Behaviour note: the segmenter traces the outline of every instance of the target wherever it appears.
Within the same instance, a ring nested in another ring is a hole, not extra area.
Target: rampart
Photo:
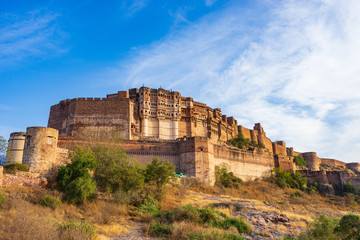
[[[311,182],[317,182],[319,185],[319,189],[321,192],[325,192],[331,194],[341,194],[343,191],[343,187],[345,183],[352,183],[355,187],[357,190],[360,186],[360,179],[358,175],[350,172],[348,171],[324,171],[326,170],[318,171],[304,170],[300,170],[301,174],[307,177],[308,181]]]
[[[234,117],[228,116],[222,113],[220,108],[211,108],[205,104],[195,101],[190,97],[183,97],[179,92],[162,89],[153,89],[145,87],[140,87],[118,92],[114,94],[109,94],[104,98],[77,98],[64,100],[51,107],[47,128],[43,127],[29,127],[25,133],[13,133],[10,139],[14,143],[12,150],[17,154],[15,160],[30,165],[30,173],[37,173],[43,176],[51,176],[59,166],[69,161],[68,153],[77,145],[97,141],[103,144],[113,144],[124,149],[131,159],[136,160],[143,164],[150,162],[154,157],[158,157],[162,160],[168,160],[175,165],[176,171],[197,177],[211,185],[214,181],[215,166],[225,164],[236,176],[246,179],[256,178],[268,174],[275,166],[287,170],[297,169],[294,163],[293,156],[302,155],[307,162],[310,171],[319,171],[321,163],[345,167],[358,171],[360,168],[358,164],[346,164],[337,160],[319,158],[315,152],[300,153],[295,151],[292,147],[287,147],[284,141],[271,142],[260,123],[256,123],[252,129],[241,126]],[[230,145],[228,141],[236,137],[240,132],[252,145],[247,149],[239,149]],[[103,140],[115,138],[124,140],[117,143],[108,143]],[[334,178],[330,173],[326,180]],[[20,149],[23,143],[23,151]],[[319,178],[324,176],[320,174]]]
[[[338,167],[342,167],[346,168],[346,163],[335,159],[321,158],[320,159],[321,164],[326,164],[332,166]]]

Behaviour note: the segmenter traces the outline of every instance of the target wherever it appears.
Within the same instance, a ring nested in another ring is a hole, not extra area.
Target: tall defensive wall
[[[322,159],[317,157],[316,153],[298,153],[291,147],[287,147],[284,141],[271,142],[260,123],[256,123],[252,130],[241,126],[234,117],[229,117],[223,114],[219,108],[212,109],[204,103],[196,102],[190,97],[183,97],[179,92],[142,87],[110,94],[103,98],[77,98],[64,100],[51,107],[47,128],[28,128],[26,132],[22,162],[29,164],[32,171],[44,174],[50,174],[56,166],[63,164],[67,161],[67,154],[71,147],[85,141],[111,138],[114,134],[124,140],[120,143],[116,143],[127,152],[131,158],[145,164],[149,162],[155,157],[172,162],[178,172],[197,177],[210,184],[214,183],[214,176],[215,166],[225,164],[235,175],[244,179],[259,177],[269,173],[274,167],[280,167],[286,170],[296,169],[293,160],[293,156],[302,155],[308,163],[310,170],[317,171],[321,164],[335,164],[343,166],[342,162],[331,159]],[[228,144],[228,140],[235,138],[240,133],[254,145],[260,146],[247,149],[239,149]],[[355,170],[360,170],[359,164],[347,165]]]

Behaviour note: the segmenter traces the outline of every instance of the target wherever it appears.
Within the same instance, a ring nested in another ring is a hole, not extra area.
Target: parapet
[[[108,99],[115,98],[129,98],[129,92],[127,91],[118,91],[118,93],[114,94],[108,94],[107,97]]]

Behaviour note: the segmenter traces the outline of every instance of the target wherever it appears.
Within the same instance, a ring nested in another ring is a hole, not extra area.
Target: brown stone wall
[[[78,136],[85,133],[88,136],[101,137],[105,137],[109,135],[113,132],[120,133],[121,137],[125,139],[130,139],[130,100],[126,98],[104,99],[100,100],[91,99],[87,99],[78,99],[76,105],[74,116],[74,126],[72,136]]]
[[[321,164],[326,164],[332,166],[337,166],[346,167],[346,163],[338,160],[325,158],[320,158]]]
[[[252,141],[258,143],[258,132],[254,130],[250,130],[251,140]]]
[[[18,185],[16,186],[36,187],[46,187],[47,183],[47,179],[45,177],[41,177],[37,175],[33,177],[31,173],[25,173],[17,172],[16,175],[10,174],[4,174],[3,177],[3,181],[2,185],[7,186],[11,186]]]
[[[244,180],[247,180],[260,177],[270,173],[270,172],[275,166],[273,155],[271,153],[264,151],[255,152],[244,150],[239,149],[234,147],[226,146],[222,146],[214,144],[210,144],[210,161],[209,165],[211,169],[210,170],[210,177],[214,177],[214,170],[215,166],[225,163],[234,174]]]
[[[238,127],[238,133],[241,133],[244,137],[245,138],[251,140],[252,140],[251,132],[250,129],[244,127],[240,125]]]
[[[77,103],[76,99],[68,99],[62,101],[58,104],[51,106],[50,111],[50,113],[48,123],[48,127],[53,128],[59,130],[59,135],[62,136],[71,136],[72,134],[74,123],[74,116],[76,104]]]
[[[264,144],[265,148],[271,152],[272,154],[273,150],[273,146],[271,140],[264,135],[266,134],[262,134],[258,136],[258,143],[260,143]]]
[[[316,153],[314,152],[306,152],[301,154],[306,161],[307,163],[308,168],[313,171],[318,171],[320,166],[321,161],[320,158],[318,158]]]
[[[282,169],[283,170],[287,171],[294,170],[295,168],[295,164],[293,162],[292,157],[289,157],[285,155],[276,155],[274,156],[275,162],[275,167],[278,167]]]
[[[62,101],[58,104],[51,107],[49,119],[48,123],[48,127],[58,129],[61,136],[78,136],[84,134],[90,135],[96,137],[100,137],[103,135],[108,135],[112,132],[117,132],[121,134],[124,139],[129,139],[130,135],[130,100],[127,98],[111,98],[107,99],[93,98],[78,98],[76,99]]]
[[[273,153],[278,155],[282,155],[286,156],[287,155],[287,151],[285,142],[283,141],[277,141],[272,143],[273,147]]]

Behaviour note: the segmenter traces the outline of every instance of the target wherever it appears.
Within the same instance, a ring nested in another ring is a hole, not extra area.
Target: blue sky
[[[360,27],[360,2],[356,0],[330,0],[288,1],[274,0],[251,1],[199,0],[165,1],[145,0],[123,1],[20,1],[0,1],[0,136],[7,138],[12,131],[25,131],[27,126],[46,126],[50,107],[63,99],[79,97],[104,97],[109,93],[144,85],[155,88],[161,87],[179,91],[185,96],[190,96],[213,107],[221,107],[223,114],[237,117],[239,124],[252,128],[255,122],[261,122],[271,140],[283,140],[298,151],[317,151],[319,156],[336,158],[347,162],[360,161],[357,154],[360,147]]]

